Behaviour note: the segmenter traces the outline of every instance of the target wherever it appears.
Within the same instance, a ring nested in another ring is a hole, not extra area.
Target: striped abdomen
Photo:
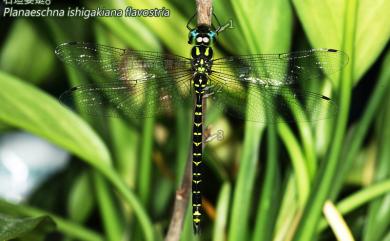
[[[202,212],[201,207],[201,184],[202,180],[201,177],[202,169],[201,171],[202,161],[202,145],[203,129],[202,110],[202,101],[204,92],[207,82],[207,75],[198,73],[194,77],[194,86],[196,97],[194,112],[193,140],[193,169],[192,194],[193,216],[194,233],[199,233],[200,228],[200,224]]]

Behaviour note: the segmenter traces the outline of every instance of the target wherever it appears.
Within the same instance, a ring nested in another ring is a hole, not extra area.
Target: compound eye
[[[197,43],[203,42],[201,41],[203,40],[202,37],[197,37],[196,39]]]
[[[203,41],[204,43],[208,43],[209,42],[209,38],[207,37],[203,37]]]

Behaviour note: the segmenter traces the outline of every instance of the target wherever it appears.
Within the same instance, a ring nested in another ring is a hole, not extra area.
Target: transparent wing
[[[311,121],[325,119],[333,116],[337,111],[337,106],[332,100],[325,96],[307,91],[300,90],[291,85],[282,86],[266,85],[248,82],[243,82],[230,75],[213,73],[210,77],[210,89],[207,91],[212,95],[209,97],[217,106],[222,109],[232,116],[241,119],[257,122],[266,122],[270,123],[281,122],[288,122]]]
[[[213,62],[212,70],[216,73],[222,73],[236,76],[242,81],[266,85],[287,85],[296,83],[297,79],[310,80],[320,79],[324,75],[328,76],[341,70],[348,62],[348,55],[341,51],[332,49],[313,49],[309,50],[280,54],[261,54],[251,55],[233,56],[216,59]]]
[[[123,115],[129,118],[147,118],[153,115],[171,111],[178,102],[186,101],[191,99],[191,74],[186,73],[174,79],[168,76],[157,78],[150,78],[146,81],[132,81],[112,82],[96,85],[85,85],[74,87],[64,93],[60,97],[60,101],[65,104],[74,108],[79,108],[85,113],[96,116],[103,116],[118,117]]]
[[[147,81],[152,75],[156,78],[163,77],[169,74],[173,77],[183,75],[191,70],[191,60],[187,58],[175,55],[165,54],[156,52],[138,51],[116,48],[108,46],[89,43],[73,42],[58,45],[55,51],[56,55],[64,62],[73,66],[77,67],[100,80],[114,82],[137,80],[141,79]]]

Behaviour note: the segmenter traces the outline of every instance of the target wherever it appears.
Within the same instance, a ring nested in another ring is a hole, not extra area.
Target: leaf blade
[[[45,93],[13,76],[0,71],[0,84],[3,88],[0,92],[0,120],[6,123],[20,128],[45,138],[63,148],[73,153],[94,166],[104,167],[111,164],[111,159],[107,148],[94,131],[82,120],[69,110],[60,105],[55,99]]]
[[[53,220],[48,216],[44,216],[33,218],[17,218],[2,214],[0,214],[0,240],[8,240],[15,239],[35,241],[43,240],[44,236],[48,233],[54,230],[55,226],[56,226]]]

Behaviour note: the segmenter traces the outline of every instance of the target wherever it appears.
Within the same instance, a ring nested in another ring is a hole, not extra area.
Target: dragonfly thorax
[[[193,59],[192,60],[192,68],[195,73],[202,73],[210,74],[211,72],[212,63],[213,51],[211,47],[201,45],[197,45],[192,48],[191,55]]]

